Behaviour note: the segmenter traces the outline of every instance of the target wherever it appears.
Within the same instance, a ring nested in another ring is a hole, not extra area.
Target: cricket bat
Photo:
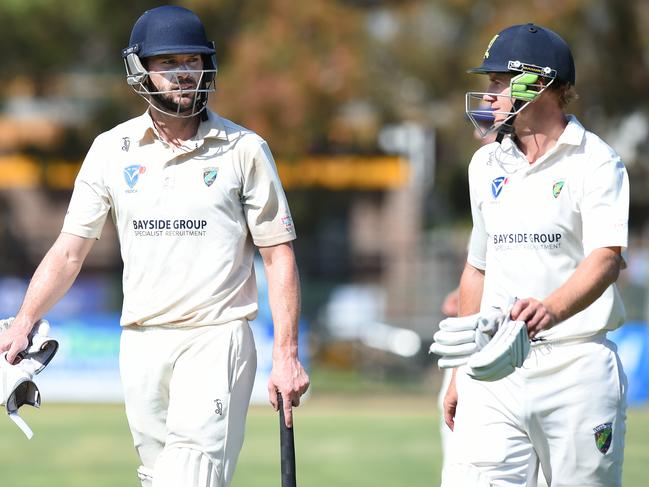
[[[283,407],[283,400],[281,394],[277,394],[278,401],[280,437],[281,471],[281,487],[296,487],[296,474],[295,457],[294,438],[293,427],[288,428],[285,423],[285,417]]]

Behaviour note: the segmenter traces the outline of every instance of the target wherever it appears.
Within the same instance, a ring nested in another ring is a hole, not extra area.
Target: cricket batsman
[[[129,43],[122,53],[128,84],[149,103],[147,112],[96,137],[79,172],[61,234],[36,270],[20,310],[10,328],[0,335],[0,351],[6,351],[9,364],[27,347],[31,329],[70,288],[109,214],[117,229],[123,262],[123,299],[120,363],[127,418],[142,466],[137,471],[143,487],[222,487],[230,484],[243,440],[245,421],[255,374],[256,350],[248,322],[256,316],[258,299],[252,260],[257,248],[264,262],[275,329],[272,370],[268,386],[270,403],[277,409],[277,392],[282,396],[287,425],[292,423],[291,406],[297,406],[310,381],[299,360],[297,342],[300,293],[298,273],[291,241],[297,236],[269,146],[260,136],[208,110],[207,103],[217,72],[214,43],[208,41],[203,24],[192,11],[177,6],[162,6],[145,12],[134,24]]]
[[[469,71],[487,77],[486,91],[467,93],[467,115],[475,121],[488,106],[495,120],[485,133],[497,133],[496,141],[478,149],[469,165],[469,183],[473,228],[466,265],[460,281],[459,317],[443,320],[431,349],[440,356],[439,365],[455,370],[444,400],[444,417],[453,432],[442,487],[535,487],[539,465],[549,486],[620,487],[625,433],[626,379],[614,345],[605,335],[623,324],[624,310],[615,282],[624,265],[628,231],[629,185],[626,169],[614,150],[564,110],[574,95],[575,67],[570,48],[560,36],[548,29],[531,23],[507,27],[490,41],[481,65]]]

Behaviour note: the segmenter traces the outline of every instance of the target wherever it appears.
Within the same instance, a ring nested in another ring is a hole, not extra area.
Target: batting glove
[[[527,328],[524,321],[514,321],[507,318],[487,345],[468,359],[467,374],[476,380],[485,381],[494,381],[499,380],[511,374],[517,368],[522,366],[530,350],[530,341],[528,337]]]
[[[6,351],[0,355],[0,384],[2,388],[0,392],[0,405],[4,405],[10,417],[30,440],[34,433],[18,414],[19,408],[26,404],[35,407],[40,407],[41,401],[40,391],[32,379],[48,365],[58,350],[58,342],[49,336],[50,326],[46,320],[40,320],[34,327],[29,335],[29,343],[27,349],[18,355],[20,361],[16,364],[11,364],[6,360]],[[0,320],[0,332],[6,331],[11,325],[14,319],[13,317],[5,320]]]
[[[446,318],[439,323],[439,330],[434,335],[434,342],[430,347],[429,352],[440,356],[438,363],[439,368],[453,368],[465,365],[473,354],[485,347],[496,333],[501,322],[505,321],[505,315],[501,312],[496,312],[489,314],[477,314],[461,317]]]
[[[50,325],[47,320],[41,319],[34,326],[28,337],[28,348],[18,354],[21,366],[25,371],[29,371],[32,375],[36,375],[42,371],[49,363],[57,352],[59,345],[57,341],[49,336],[50,330]],[[7,319],[0,320],[0,333],[6,331],[12,324],[15,318],[11,317]]]
[[[2,388],[2,394],[0,397],[0,404],[5,406],[10,419],[21,429],[28,439],[33,438],[33,432],[18,413],[19,408],[26,404],[35,407],[40,407],[41,402],[40,393],[37,386],[32,380],[33,374],[21,369],[20,364],[16,365],[9,364],[6,359],[6,352],[0,356],[0,381]]]

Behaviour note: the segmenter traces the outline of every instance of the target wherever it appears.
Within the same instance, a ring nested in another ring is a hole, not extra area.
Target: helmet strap
[[[514,125],[518,111],[523,107],[524,101],[519,99],[516,99],[513,105],[513,109],[512,110],[515,114],[507,119],[506,121],[501,124],[498,130],[496,138],[496,142],[500,144],[504,138],[505,135],[509,135],[514,134],[515,136]]]

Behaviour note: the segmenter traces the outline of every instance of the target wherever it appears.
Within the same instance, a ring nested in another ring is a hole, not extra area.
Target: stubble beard
[[[192,112],[196,105],[196,93],[192,93],[190,98],[183,97],[180,104],[176,102],[172,99],[177,96],[177,93],[165,93],[163,94],[151,95],[153,100],[158,107],[170,112],[182,115]]]

